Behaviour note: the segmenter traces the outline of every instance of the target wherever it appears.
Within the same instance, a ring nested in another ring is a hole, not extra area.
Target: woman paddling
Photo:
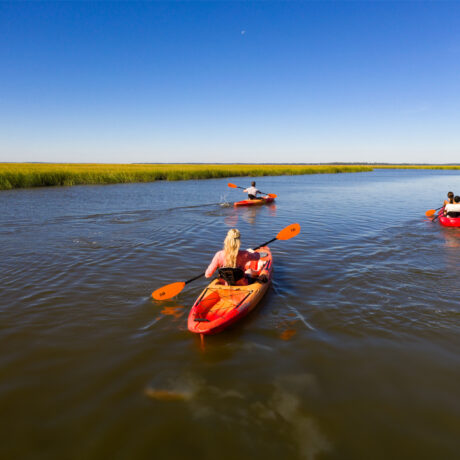
[[[448,204],[454,204],[454,193],[451,191],[449,191],[447,195],[448,199],[449,200],[444,200],[444,206]]]
[[[224,242],[223,250],[217,252],[213,258],[205,273],[205,278],[210,278],[217,269],[222,268],[226,268],[230,269],[229,272],[233,273],[233,284],[240,285],[248,285],[248,278],[244,276],[245,270],[249,271],[248,267],[253,261],[257,262],[260,258],[260,254],[251,250],[240,250],[240,232],[236,229],[230,229],[228,232]],[[258,278],[259,280],[263,282],[267,280],[267,274],[262,271]]]

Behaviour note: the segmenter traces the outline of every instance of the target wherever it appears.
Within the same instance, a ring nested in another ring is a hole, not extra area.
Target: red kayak
[[[439,221],[441,225],[449,227],[460,227],[460,217],[456,218],[455,218],[444,216],[444,206],[439,212]]]
[[[249,262],[251,271],[251,278],[247,278],[248,285],[227,285],[223,280],[218,278],[213,280],[200,295],[193,305],[188,318],[188,329],[192,332],[202,334],[214,334],[222,331],[252,311],[263,297],[269,286],[272,276],[272,256],[269,248],[265,246],[256,250],[260,255],[260,260]],[[263,282],[256,279],[262,272],[267,276],[268,282]]]
[[[265,196],[257,199],[249,200],[245,200],[233,203],[235,207],[244,206],[250,206],[261,205],[273,202],[275,198],[269,196]]]

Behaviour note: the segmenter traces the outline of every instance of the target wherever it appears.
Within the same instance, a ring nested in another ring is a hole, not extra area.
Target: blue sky
[[[458,162],[460,150],[460,2],[221,2],[213,2],[0,2],[0,161],[107,162]]]

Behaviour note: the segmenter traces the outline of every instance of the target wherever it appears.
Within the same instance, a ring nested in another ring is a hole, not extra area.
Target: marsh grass
[[[421,165],[423,164],[417,165],[377,165],[371,165],[375,169],[420,169],[443,170],[460,170],[460,165]]]
[[[262,165],[234,164],[59,164],[37,163],[0,163],[0,190],[5,190],[17,188],[52,186],[67,186],[89,184],[107,184],[145,182],[164,180],[174,181],[179,180],[202,179],[247,176],[253,177],[262,176],[294,175],[332,173],[370,172],[374,169],[421,169],[460,170],[460,165],[381,165],[377,164],[367,165],[296,165],[266,164]]]
[[[150,182],[160,180],[167,180],[171,181],[180,180],[218,178],[241,176],[249,176],[253,177],[262,176],[293,175],[329,173],[365,172],[372,171],[373,167],[357,165],[283,165],[199,164],[55,164],[33,163],[0,163],[0,190],[5,190],[17,188],[52,186],[67,186],[89,184],[110,184],[121,183]]]

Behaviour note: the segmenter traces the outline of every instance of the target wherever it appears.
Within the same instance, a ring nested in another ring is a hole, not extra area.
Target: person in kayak
[[[222,268],[239,269],[239,278],[234,281],[236,285],[248,285],[248,279],[244,275],[248,263],[252,261],[258,261],[260,257],[259,253],[249,250],[240,250],[240,232],[236,229],[230,229],[228,232],[224,241],[223,250],[218,251],[213,258],[205,273],[205,278],[210,278],[218,268]],[[267,274],[262,271],[258,277],[259,281],[266,282],[267,280]]]
[[[244,189],[244,192],[248,193],[248,198],[251,200],[257,199],[257,193],[261,194],[261,192],[254,186],[256,186],[256,182],[254,181],[251,182],[251,187]]]
[[[447,193],[448,200],[444,200],[444,206],[448,204],[454,204],[454,193],[451,191]]]
[[[446,204],[444,208],[444,215],[448,217],[456,218],[460,217],[460,196],[456,196],[454,197],[454,201],[451,205],[451,203]]]

